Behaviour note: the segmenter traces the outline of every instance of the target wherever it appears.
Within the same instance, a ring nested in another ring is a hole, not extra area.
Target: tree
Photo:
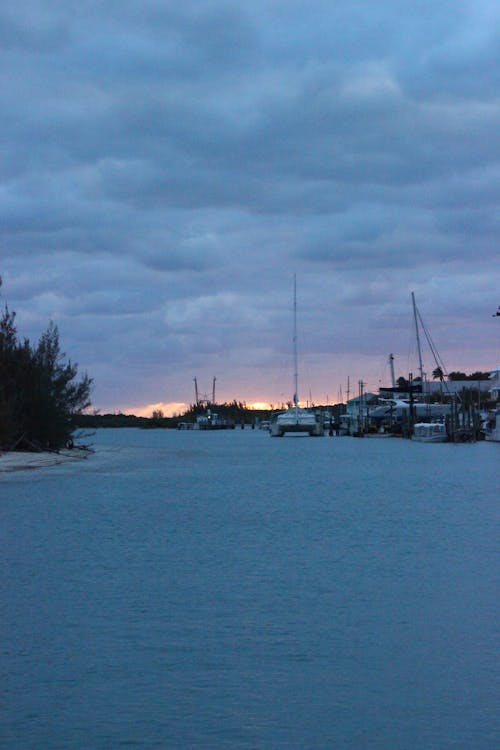
[[[433,379],[438,379],[442,382],[444,379],[444,373],[441,367],[437,366],[433,371],[432,375]]]
[[[25,448],[59,449],[70,440],[73,428],[71,418],[90,405],[90,393],[92,380],[86,373],[77,381],[77,365],[64,361],[65,354],[60,351],[58,328],[52,322],[34,349],[26,338],[23,343],[18,340],[14,314],[6,306],[0,321],[0,446],[7,448]]]
[[[467,379],[472,380],[480,381],[483,380],[489,380],[491,372],[478,371],[474,371],[471,375],[467,376]]]
[[[64,361],[65,354],[60,351],[58,328],[51,321],[33,353],[34,394],[33,405],[33,418],[31,427],[34,431],[33,439],[47,447],[61,447],[70,439],[72,430],[71,415],[79,413],[90,405],[90,390],[92,381],[85,373],[80,381],[75,381],[77,374],[77,365]]]
[[[15,324],[15,313],[11,313],[6,306],[0,321],[0,446],[6,443],[15,430],[16,418],[16,407],[18,398],[16,392],[16,385],[20,361]]]

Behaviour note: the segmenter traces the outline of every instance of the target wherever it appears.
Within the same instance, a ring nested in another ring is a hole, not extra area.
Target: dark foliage
[[[77,365],[64,361],[65,354],[61,352],[57,327],[51,323],[36,347],[32,347],[27,339],[22,342],[18,340],[15,324],[15,314],[6,307],[0,321],[0,447],[4,449],[45,449],[56,450],[64,446],[70,439],[73,428],[72,417],[90,405],[90,390],[92,381],[86,374],[77,381]]]
[[[459,371],[453,371],[448,374],[448,378],[450,381],[473,380],[475,381],[480,380],[488,380],[491,373],[487,372],[477,371],[469,375]]]
[[[133,415],[126,415],[121,413],[113,414],[77,414],[73,415],[72,421],[73,427],[86,429],[109,428],[120,428],[124,427],[133,428],[144,428],[151,427],[152,420],[145,417],[140,417]]]

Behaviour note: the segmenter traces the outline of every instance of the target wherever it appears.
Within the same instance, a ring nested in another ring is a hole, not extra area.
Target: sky
[[[19,336],[36,342],[51,320],[58,326],[63,352],[93,379],[92,406],[101,412],[178,413],[194,400],[194,377],[201,395],[210,394],[216,377],[216,400],[279,405],[293,396],[293,276],[297,276],[297,338],[300,400],[306,403],[331,403],[346,398],[348,378],[352,395],[390,383],[389,354],[394,354],[396,377],[418,371],[411,293],[447,370],[491,370],[500,365],[499,271],[500,125],[500,4],[495,0],[308,0],[185,0],[66,0],[62,3],[25,0],[3,3],[0,12],[1,97],[0,246],[1,305],[15,311]],[[424,371],[430,376],[436,365],[423,340]]]

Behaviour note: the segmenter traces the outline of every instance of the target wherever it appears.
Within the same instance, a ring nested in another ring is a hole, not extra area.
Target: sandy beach
[[[73,461],[85,460],[91,451],[84,449],[75,448],[70,450],[62,450],[59,452],[36,452],[32,453],[28,452],[15,451],[0,453],[0,473],[7,472],[29,470],[54,466]]]

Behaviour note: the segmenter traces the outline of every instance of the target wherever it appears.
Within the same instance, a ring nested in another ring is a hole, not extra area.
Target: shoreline
[[[0,474],[10,472],[32,470],[68,463],[72,461],[78,461],[86,459],[92,451],[88,449],[76,447],[72,449],[64,449],[58,452],[30,452],[16,451],[0,452]]]

